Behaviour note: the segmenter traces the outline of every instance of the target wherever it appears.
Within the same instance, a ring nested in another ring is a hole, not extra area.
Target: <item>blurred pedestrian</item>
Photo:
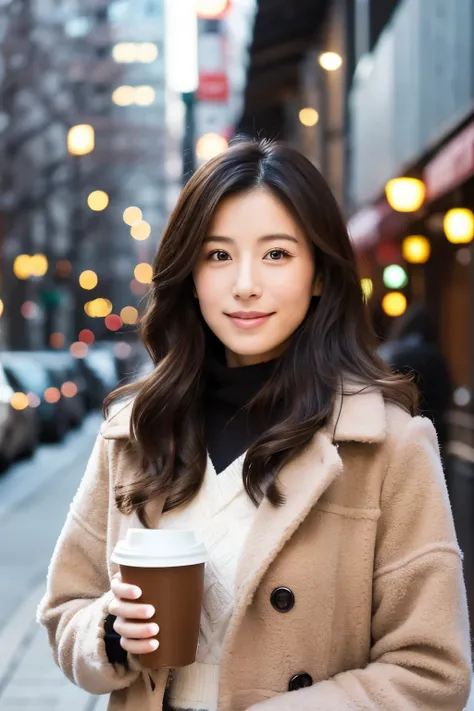
[[[166,229],[156,257],[148,311],[140,330],[155,367],[143,381],[117,390],[54,553],[38,618],[47,628],[55,659],[70,679],[92,693],[111,693],[110,710],[147,711],[164,708],[199,711],[389,711],[462,709],[468,698],[471,677],[469,628],[461,563],[432,422],[415,416],[414,386],[404,377],[392,375],[376,355],[350,241],[334,197],[317,169],[304,157],[283,145],[264,142],[240,142],[201,167],[186,185]],[[200,637],[195,664],[149,671],[138,657],[157,649],[161,613],[140,602],[142,590],[123,581],[109,556],[130,527],[195,530],[211,556],[205,571]]]
[[[432,420],[436,429],[441,450],[444,451],[448,437],[448,429],[446,417],[452,399],[452,385],[447,362],[439,347],[437,331],[434,320],[426,306],[420,303],[414,303],[409,306],[404,314],[395,320],[386,342],[380,349],[380,354],[395,372],[412,374],[419,390],[420,398],[420,412]]]

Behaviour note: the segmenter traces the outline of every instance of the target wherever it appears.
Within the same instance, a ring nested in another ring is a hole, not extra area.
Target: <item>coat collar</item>
[[[345,378],[342,392],[338,392],[336,396],[332,414],[327,430],[334,442],[352,441],[356,442],[373,443],[382,442],[386,435],[386,423],[385,404],[380,390],[375,386],[365,386],[350,379]],[[130,430],[133,401],[129,401],[125,404],[122,403],[113,408],[107,419],[101,426],[101,432],[105,439],[132,439]]]

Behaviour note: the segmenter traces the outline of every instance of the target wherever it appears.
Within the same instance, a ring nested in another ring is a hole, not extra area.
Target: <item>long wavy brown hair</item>
[[[375,353],[375,339],[369,323],[351,244],[343,218],[328,185],[313,164],[302,155],[286,146],[275,142],[246,140],[237,143],[199,169],[185,186],[168,223],[155,258],[148,307],[140,325],[140,335],[155,367],[144,380],[119,388],[106,399],[105,409],[118,399],[133,397],[130,446],[135,448],[142,461],[142,474],[129,486],[118,487],[115,493],[118,508],[124,515],[135,511],[143,524],[147,526],[145,505],[159,495],[166,495],[165,512],[187,503],[196,495],[202,483],[207,463],[203,404],[206,360],[209,332],[193,294],[192,272],[218,206],[228,197],[262,187],[271,191],[298,221],[313,246],[318,273],[323,283],[322,295],[312,301],[306,317],[277,362],[271,377],[250,405],[261,408],[280,407],[281,419],[260,437],[247,451],[243,467],[243,480],[246,491],[257,506],[265,495],[275,507],[284,503],[275,479],[281,467],[300,453],[318,431],[328,424],[343,374],[360,383],[362,388],[374,384],[380,388],[386,400],[395,402],[411,413],[416,411],[416,389],[408,380],[392,375]]]

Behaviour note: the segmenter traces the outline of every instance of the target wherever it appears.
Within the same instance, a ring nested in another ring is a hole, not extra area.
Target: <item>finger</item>
[[[141,589],[137,586],[132,585],[124,583],[117,579],[112,579],[111,584],[111,589],[115,596],[122,599],[126,599],[133,600],[137,599],[141,597],[142,593]]]
[[[156,623],[143,624],[130,622],[129,620],[119,617],[117,617],[113,625],[116,632],[123,637],[131,639],[148,639],[158,635],[159,627]]]
[[[153,606],[136,603],[129,603],[121,599],[115,598],[109,603],[109,613],[116,616],[131,619],[143,619],[145,620],[151,618],[155,613]]]
[[[149,653],[153,651],[158,648],[159,644],[158,640],[153,639],[145,640],[137,640],[120,637],[120,643],[123,649],[132,654],[137,654],[137,655]]]

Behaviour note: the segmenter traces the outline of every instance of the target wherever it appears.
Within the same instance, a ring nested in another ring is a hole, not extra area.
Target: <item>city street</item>
[[[2,711],[63,711],[68,708],[74,711],[105,711],[108,697],[96,697],[83,692],[67,680],[53,662],[44,629],[35,623],[36,606],[43,593],[47,568],[53,547],[83,472],[100,420],[99,414],[87,418],[81,429],[69,435],[61,445],[42,446],[32,460],[18,464],[0,479],[0,578],[2,582],[0,589],[0,707]],[[474,697],[466,709],[474,711]]]

